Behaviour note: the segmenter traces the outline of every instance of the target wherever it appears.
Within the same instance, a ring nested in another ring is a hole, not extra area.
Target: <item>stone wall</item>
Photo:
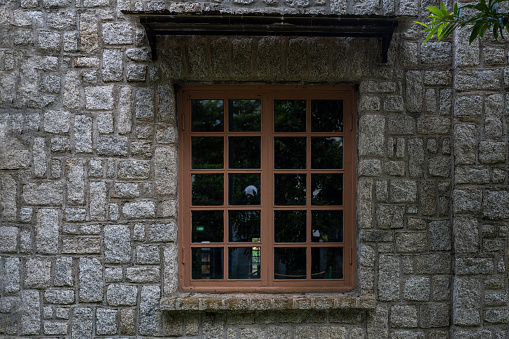
[[[144,31],[135,18],[122,15],[121,10],[221,10],[227,12],[263,12],[398,15],[423,15],[427,1],[245,1],[202,3],[137,2],[98,0],[71,1],[67,0],[3,0],[0,6],[0,73],[0,303],[0,337],[153,337],[162,336],[216,338],[367,338],[374,339],[509,338],[508,271],[509,208],[507,126],[509,75],[507,43],[486,39],[468,46],[466,33],[457,34],[451,41],[421,46],[423,36],[411,19],[402,19],[390,47],[388,64],[382,64],[377,39],[244,37],[158,37],[158,61],[152,62]],[[352,293],[274,296],[250,295],[181,296],[178,292],[177,208],[178,150],[175,84],[314,84],[340,84],[358,87],[357,288]]]

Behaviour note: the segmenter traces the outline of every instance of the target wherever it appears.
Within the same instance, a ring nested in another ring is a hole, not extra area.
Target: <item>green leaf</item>
[[[448,14],[448,12],[444,3],[441,1],[440,4],[440,8],[443,14],[444,13]]]
[[[434,6],[428,6],[430,7],[426,7],[429,11],[436,15],[440,17],[442,16],[442,13],[439,8],[438,8]]]
[[[414,21],[414,23],[421,25],[429,29],[429,26],[424,23],[418,22],[419,21]],[[423,32],[425,31],[420,31]]]
[[[470,34],[469,40],[469,44],[470,44],[476,39],[479,34],[479,33],[481,26],[480,24],[476,24],[472,29],[471,36]]]

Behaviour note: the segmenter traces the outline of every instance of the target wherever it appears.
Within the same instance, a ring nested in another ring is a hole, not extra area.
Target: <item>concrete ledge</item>
[[[228,294],[220,295],[216,294],[212,295],[202,294],[190,294],[174,297],[162,298],[160,306],[163,311],[194,311],[215,312],[238,311],[300,310],[323,310],[346,309],[356,309],[371,310],[375,309],[376,301],[373,297],[326,296],[288,295],[234,295]]]

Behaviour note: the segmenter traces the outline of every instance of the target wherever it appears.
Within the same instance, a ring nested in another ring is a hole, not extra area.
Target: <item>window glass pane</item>
[[[274,140],[274,165],[276,169],[306,169],[306,138],[304,137],[295,138],[289,137],[275,137]]]
[[[312,248],[311,251],[312,260],[312,264],[311,271],[312,279],[343,279],[343,248]]]
[[[261,131],[261,100],[257,99],[251,100],[230,100],[229,112],[230,114],[230,124],[229,131],[236,132],[246,132]]]
[[[275,205],[306,205],[306,174],[275,174],[274,177],[275,184],[274,201]]]
[[[306,131],[306,100],[274,100],[274,132],[302,132]]]
[[[330,210],[320,210],[318,211],[312,211],[312,242],[343,242],[343,211],[337,210],[334,211]]]
[[[275,242],[306,242],[306,211],[274,211],[274,220]]]
[[[223,248],[192,248],[192,279],[224,279],[223,260]]]
[[[229,242],[260,242],[260,211],[251,211],[229,211]]]
[[[194,132],[224,132],[224,109],[223,100],[191,100],[191,130]]]
[[[343,169],[343,138],[339,137],[334,137],[324,138],[312,137],[311,140],[311,168],[316,169]]]
[[[260,168],[261,159],[260,148],[260,137],[229,137],[229,168]]]
[[[260,174],[229,174],[229,205],[260,205]]]
[[[312,132],[341,132],[343,129],[343,100],[311,100],[311,126]]]
[[[260,279],[261,262],[260,264],[261,255],[260,247],[244,247],[240,248],[229,248],[229,268],[228,275],[229,279]]]
[[[192,169],[219,169],[223,168],[224,139],[221,137],[192,137]]]
[[[223,220],[224,211],[192,211],[192,242],[223,242],[224,227]]]
[[[223,205],[224,179],[223,174],[193,174],[192,177],[192,206],[202,206]]]
[[[306,248],[274,248],[274,279],[306,279]]]
[[[312,174],[311,177],[312,201],[312,205],[342,205],[343,178],[343,174]]]

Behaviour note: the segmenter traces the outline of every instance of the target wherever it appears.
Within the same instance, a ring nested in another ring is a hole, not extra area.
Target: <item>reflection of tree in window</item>
[[[191,105],[192,129],[193,132],[222,132],[224,129],[224,122],[223,113],[224,109],[223,104],[223,100],[192,100]]]

